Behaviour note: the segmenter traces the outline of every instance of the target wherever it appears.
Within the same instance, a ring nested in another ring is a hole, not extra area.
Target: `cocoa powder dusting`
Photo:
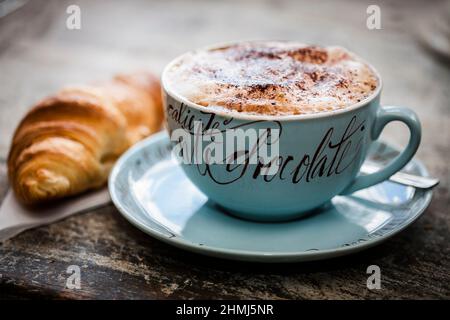
[[[185,56],[169,73],[171,85],[182,95],[192,102],[211,108],[218,107],[233,111],[253,114],[280,115],[307,114],[341,109],[363,100],[370,96],[378,88],[378,79],[374,71],[355,55],[340,47],[326,47],[312,46],[291,42],[246,42],[214,49],[193,52]]]

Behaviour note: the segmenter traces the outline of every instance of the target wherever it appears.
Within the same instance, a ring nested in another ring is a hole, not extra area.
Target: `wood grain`
[[[0,245],[0,298],[26,298],[41,297],[86,299],[91,298],[113,299],[130,298],[142,299],[163,298],[311,299],[450,298],[450,220],[449,216],[450,96],[450,70],[448,65],[432,56],[420,46],[415,35],[416,23],[431,4],[418,1],[379,2],[382,12],[382,30],[368,30],[365,26],[367,2],[346,0],[338,3],[331,1],[203,1],[108,1],[108,5],[100,1],[37,1],[29,2],[22,8],[0,20],[0,156],[0,199],[6,194],[7,184],[5,161],[14,127],[32,103],[66,84],[105,78],[117,72],[145,68],[160,72],[168,61],[183,51],[211,43],[240,39],[282,38],[322,44],[342,44],[372,62],[383,76],[384,83],[383,104],[410,106],[420,115],[424,130],[423,140],[418,155],[433,175],[441,179],[431,204],[421,219],[399,235],[377,247],[352,256],[314,263],[266,265],[225,261],[192,254],[173,248],[144,234],[127,223],[112,206],[81,214],[51,225],[26,232]],[[80,5],[82,16],[82,29],[72,31],[65,28],[66,6],[74,3]],[[371,291],[366,288],[366,268],[373,264],[380,266],[382,273],[382,289]],[[66,289],[67,267],[72,264],[81,265],[81,290]],[[398,144],[406,143],[407,129],[394,124],[383,134],[383,138]]]

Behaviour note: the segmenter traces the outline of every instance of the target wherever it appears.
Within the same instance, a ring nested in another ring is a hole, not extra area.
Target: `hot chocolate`
[[[286,115],[313,114],[346,108],[371,96],[379,85],[379,80],[374,70],[354,54],[341,47],[328,47],[310,46],[295,42],[245,42],[236,44],[191,52],[183,56],[168,70],[166,80],[172,90],[192,102],[209,108],[241,113],[263,115]]]

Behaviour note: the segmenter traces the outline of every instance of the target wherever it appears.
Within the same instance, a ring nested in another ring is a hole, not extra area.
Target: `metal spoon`
[[[389,180],[403,185],[410,186],[418,188],[427,189],[431,188],[435,186],[439,183],[439,180],[435,178],[420,176],[413,174],[402,172],[397,172],[389,178]],[[379,164],[365,162],[360,170],[365,174],[369,174],[377,171],[383,168]]]

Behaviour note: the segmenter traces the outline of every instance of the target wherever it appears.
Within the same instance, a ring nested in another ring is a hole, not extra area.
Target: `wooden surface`
[[[384,79],[383,104],[410,106],[419,114],[423,125],[423,141],[417,155],[427,166],[431,174],[441,179],[441,184],[436,188],[433,200],[423,217],[406,230],[380,246],[352,256],[322,262],[281,265],[264,265],[226,261],[196,255],[176,249],[151,238],[133,227],[123,219],[112,205],[75,216],[55,224],[28,231],[0,245],[0,298],[52,297],[57,298],[259,298],[289,299],[326,298],[350,299],[373,298],[450,298],[450,238],[449,191],[450,177],[448,160],[450,156],[450,69],[446,62],[433,56],[418,43],[415,30],[428,9],[434,7],[428,2],[410,1],[378,2],[382,15],[382,30],[366,29],[366,9],[369,4],[362,1],[244,1],[132,1],[87,1],[32,1],[0,20],[0,200],[8,188],[5,161],[14,127],[32,103],[66,84],[91,81],[108,77],[116,72],[147,68],[159,73],[169,60],[186,50],[216,42],[240,39],[291,39],[320,44],[340,44],[360,54],[377,67]],[[81,9],[82,30],[69,30],[65,28],[66,9],[69,4],[78,4]],[[378,264],[382,273],[382,290],[366,289],[366,267]],[[68,265],[79,265],[81,269],[81,290],[65,289]],[[382,137],[393,143],[404,144],[408,133],[403,126],[390,125]]]

